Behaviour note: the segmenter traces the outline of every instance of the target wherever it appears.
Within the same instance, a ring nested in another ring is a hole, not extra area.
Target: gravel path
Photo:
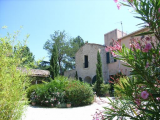
[[[68,108],[42,108],[34,106],[28,106],[26,112],[25,111],[25,116],[22,117],[22,120],[92,120],[93,117],[92,116],[96,111],[97,109],[102,110],[104,110],[103,107],[109,107],[108,103],[107,105],[108,99],[106,98],[97,98],[95,102],[91,105],[86,106],[82,107]]]

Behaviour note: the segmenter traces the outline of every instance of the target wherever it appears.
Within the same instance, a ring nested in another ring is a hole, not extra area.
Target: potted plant
[[[67,104],[67,108],[70,108],[71,106],[71,102],[68,101]]]
[[[32,107],[33,106],[37,105],[36,104],[36,97],[35,92],[32,92],[30,98]]]
[[[33,101],[31,102],[32,106],[35,106],[37,104],[35,103],[37,102]]]

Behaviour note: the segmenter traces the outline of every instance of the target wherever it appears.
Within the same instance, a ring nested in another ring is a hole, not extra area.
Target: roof
[[[22,71],[22,72],[27,74],[29,76],[36,76],[39,77],[37,76],[42,77],[49,77],[50,73],[48,70],[32,69],[30,69],[22,68],[18,67],[17,69]]]
[[[82,46],[81,46],[75,54],[77,54],[78,51],[87,44],[91,45],[102,46],[100,47],[105,47],[105,45],[98,44],[94,43],[86,43]]]
[[[148,28],[145,27],[145,28],[140,29],[129,34],[127,34],[127,35],[120,38],[117,40],[121,40],[129,36],[133,36],[131,35],[135,36],[135,34],[137,34],[148,29]]]

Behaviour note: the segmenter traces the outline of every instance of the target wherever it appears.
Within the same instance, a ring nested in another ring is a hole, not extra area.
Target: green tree
[[[59,71],[58,58],[58,54],[56,44],[54,44],[54,45],[51,57],[50,64],[50,68],[51,66],[50,71],[51,75],[52,79],[53,79],[59,75]]]
[[[75,76],[76,80],[78,80],[78,75],[77,70]]]
[[[35,59],[34,61],[34,56],[32,52],[30,51],[29,47],[24,45],[25,46],[22,46],[18,47],[20,46],[15,46],[14,49],[14,53],[19,52],[19,54],[18,54],[20,59],[23,60],[23,61],[20,66],[23,67],[21,66],[26,66],[26,64],[28,68],[29,67],[34,68],[34,63]]]
[[[101,86],[103,83],[102,70],[102,66],[101,57],[99,51],[97,53],[97,58],[96,71],[96,81],[95,90],[97,95],[100,96],[101,94]]]
[[[56,31],[50,36],[51,38],[51,40],[46,41],[45,46],[44,44],[44,49],[48,51],[50,57],[52,55],[52,51],[54,46],[54,44],[56,44],[58,52],[58,62],[60,70],[60,74],[63,74],[65,70],[73,69],[75,64],[75,54],[79,48],[79,47],[83,45],[84,43],[83,39],[79,36],[75,38],[67,39],[67,35],[64,30],[63,32],[60,31]]]

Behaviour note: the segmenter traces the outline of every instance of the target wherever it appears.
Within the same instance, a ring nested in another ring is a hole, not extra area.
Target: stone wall
[[[69,70],[64,72],[64,76],[71,78],[75,78],[76,70]]]
[[[104,81],[107,82],[107,69],[106,58],[106,54],[105,47],[101,45],[97,44],[87,43],[85,45],[80,48],[77,52],[75,57],[76,59],[76,70],[78,74],[78,77],[81,77],[83,81],[87,81],[88,82],[89,80],[91,84],[92,82],[92,81],[96,74],[96,70],[97,58],[97,52],[99,51],[101,56],[102,64],[102,73]],[[86,55],[88,56],[88,60],[89,64],[88,68],[85,68],[84,65],[85,58],[83,57]]]

